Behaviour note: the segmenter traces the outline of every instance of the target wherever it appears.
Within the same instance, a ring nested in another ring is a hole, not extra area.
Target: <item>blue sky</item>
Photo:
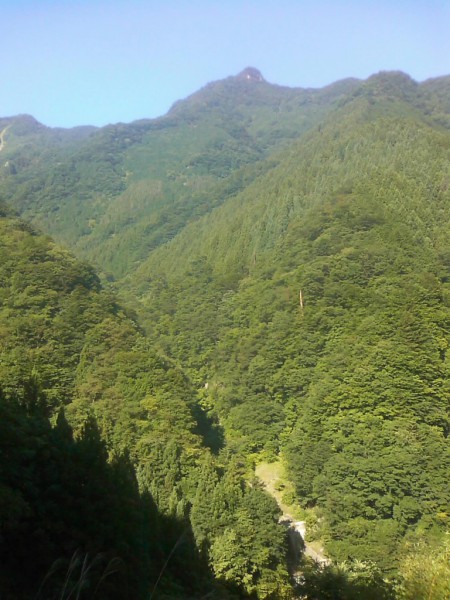
[[[185,97],[210,81],[236,74],[246,66],[256,66],[269,82],[296,87],[320,87],[349,76],[363,78],[381,70],[403,70],[419,81],[450,73],[450,0],[349,0],[345,1],[279,0],[154,0],[0,0],[1,18],[0,51],[1,61],[0,117],[28,112],[46,125],[66,127],[83,124],[101,125],[163,115],[176,100]]]

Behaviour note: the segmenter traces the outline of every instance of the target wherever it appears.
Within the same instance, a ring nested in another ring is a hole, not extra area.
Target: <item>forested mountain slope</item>
[[[242,451],[283,452],[302,503],[319,508],[330,553],[341,560],[351,557],[373,560],[388,570],[406,535],[437,531],[448,526],[449,491],[449,389],[448,384],[449,298],[448,294],[450,202],[450,135],[420,111],[414,100],[416,85],[402,75],[374,77],[325,121],[278,156],[276,166],[214,212],[186,228],[171,243],[155,251],[126,282],[142,299],[147,330],[201,385],[208,383],[204,403],[220,416],[230,444]]]
[[[145,342],[137,326],[102,288],[92,268],[78,261],[2,207],[0,221],[0,278],[1,282],[0,337],[0,409],[2,415],[0,505],[2,567],[0,581],[3,598],[34,598],[46,575],[50,578],[43,591],[48,598],[62,595],[65,577],[70,588],[83,580],[90,592],[110,572],[113,588],[108,582],[101,586],[100,596],[110,598],[139,597],[157,577],[171,546],[176,542],[179,525],[166,523],[151,498],[140,498],[135,475],[127,454],[150,453],[153,447],[176,436],[177,442],[198,450],[201,444],[192,410],[192,395],[182,377]],[[161,416],[146,424],[144,398],[167,395],[166,402],[177,415],[177,423],[167,424]],[[62,411],[64,407],[80,438],[75,441]],[[106,447],[100,439],[100,431],[115,459],[108,465]],[[185,561],[193,560],[183,551]]]
[[[6,129],[1,157],[3,164],[0,174],[0,190],[24,216],[98,266],[117,277],[130,270],[154,248],[169,240],[190,221],[208,212],[234,194],[268,167],[264,165],[240,173],[241,168],[258,162],[314,125],[350,90],[357,84],[356,80],[343,81],[322,90],[291,89],[272,85],[262,80],[246,79],[247,69],[239,75],[211,84],[185,100],[176,103],[166,116],[156,119],[113,125],[94,131],[83,128],[72,130],[49,130],[28,117],[11,118],[0,123]]]
[[[104,288],[93,271],[4,211],[3,300],[1,386],[9,396],[24,393],[30,374],[38,381],[51,408],[66,404],[69,421],[81,432],[86,415],[93,413],[110,451],[130,453],[141,490],[151,494],[162,513],[185,523],[217,579],[256,597],[288,597],[291,592],[285,567],[286,539],[276,523],[278,510],[248,474],[255,460],[282,457],[295,488],[295,499],[306,511],[313,531],[334,561],[351,561],[339,571],[306,574],[304,593],[314,599],[326,598],[329,585],[340,598],[445,598],[444,537],[450,513],[449,387],[450,271],[450,79],[441,78],[418,84],[403,73],[380,73],[364,81],[346,80],[320,90],[288,89],[266,83],[257,70],[247,69],[237,76],[209,84],[156,120],[64,132],[49,130],[23,117],[3,120],[0,191],[10,205],[102,270],[137,313],[133,319]],[[426,554],[440,572],[435,577],[417,566]],[[357,585],[338,587],[357,571],[361,576]],[[395,593],[386,587],[380,574],[398,582]]]
[[[1,292],[0,317],[0,553],[2,560],[0,587],[4,599],[19,600],[38,597],[67,598],[79,593],[80,598],[177,598],[208,596],[219,598],[247,597],[258,590],[291,592],[285,565],[286,543],[284,532],[277,526],[278,510],[275,502],[259,489],[244,486],[244,467],[226,452],[216,459],[207,447],[210,443],[218,453],[221,444],[197,403],[193,386],[182,372],[153,348],[132,318],[101,285],[92,268],[78,261],[2,206],[0,216],[0,270]]]

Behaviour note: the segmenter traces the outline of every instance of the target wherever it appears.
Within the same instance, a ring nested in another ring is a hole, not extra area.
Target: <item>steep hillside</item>
[[[259,71],[247,69],[238,75],[210,84],[184,100],[177,102],[165,117],[100,128],[50,129],[25,116],[0,120],[3,144],[1,150],[0,193],[26,218],[116,279],[133,270],[156,248],[173,239],[186,225],[211,212],[273,166],[280,150],[328,118],[338,118],[340,108],[354,102],[355,98],[363,98],[387,116],[404,116],[408,114],[439,127],[448,127],[447,78],[442,78],[418,84],[402,73],[379,74],[364,82],[348,79],[318,90],[276,86],[265,81]]]
[[[167,390],[178,404],[177,414],[186,414],[187,430],[195,428],[194,418],[188,416],[193,407],[193,396],[186,381],[146,343],[137,325],[117,303],[114,297],[103,289],[93,269],[57,246],[47,237],[38,234],[24,222],[4,212],[1,220],[0,271],[2,284],[0,321],[2,329],[0,375],[3,392],[16,394],[31,377],[35,378],[53,410],[69,403],[72,411],[75,405],[87,405],[81,412],[85,414],[93,409],[104,421],[104,430],[113,432],[117,426],[127,426],[133,413],[139,416],[139,402],[149,394],[160,394]],[[130,372],[131,367],[135,369],[134,377]]]
[[[135,323],[102,288],[92,268],[80,262],[2,207],[0,211],[0,402],[1,424],[0,447],[0,553],[2,560],[0,583],[3,598],[14,600],[36,598],[40,591],[47,598],[65,597],[72,589],[102,598],[146,597],[159,577],[167,557],[179,536],[179,529],[188,527],[185,520],[160,513],[146,490],[157,474],[158,462],[153,459],[139,489],[130,455],[135,464],[148,464],[161,445],[175,439],[180,451],[199,454],[202,442],[195,416],[194,396],[184,377],[147,345]],[[161,589],[181,588],[187,593],[211,589],[214,581],[197,554],[192,535],[187,528],[184,545],[162,582]],[[156,398],[177,417],[169,423],[163,410],[148,419],[150,398]],[[183,578],[178,565],[188,565],[199,574]],[[64,409],[77,433],[76,440],[64,415]]]
[[[211,214],[189,226],[169,244],[153,252],[127,283],[144,304],[142,314],[151,337],[184,367],[204,390],[204,405],[220,416],[230,445],[244,452],[284,452],[300,500],[325,517],[322,535],[329,540],[328,549],[336,559],[370,559],[389,570],[405,535],[436,531],[447,526],[450,492],[445,474],[450,466],[448,441],[449,421],[448,356],[450,310],[448,300],[450,200],[450,136],[416,107],[416,85],[405,76],[375,76],[317,128],[280,155],[272,169]],[[394,465],[401,483],[393,475]]]
[[[343,81],[322,90],[291,89],[272,85],[263,80],[247,79],[244,70],[240,75],[210,84],[192,96],[175,104],[166,116],[156,119],[113,125],[94,131],[85,129],[52,131],[25,117],[5,120],[4,146],[1,152],[3,167],[0,174],[0,191],[25,217],[116,278],[131,270],[155,248],[171,239],[189,222],[208,212],[241,189],[268,167],[264,164],[241,172],[244,167],[257,163],[310,128],[328,113],[340,99],[357,85],[356,80]]]
[[[80,262],[3,207],[0,211],[0,413],[1,417],[0,454],[0,584],[6,600],[29,600],[40,594],[56,599],[78,593],[87,598],[147,598],[158,590],[158,597],[183,598],[207,595],[220,598],[245,597],[249,594],[292,593],[285,565],[286,543],[284,531],[277,525],[278,507],[263,491],[244,486],[242,465],[225,453],[215,459],[207,446],[220,451],[220,437],[197,403],[197,397],[187,377],[148,342],[134,320],[101,285],[92,268]]]
[[[66,403],[69,420],[80,432],[85,415],[93,412],[109,448],[131,453],[141,491],[150,493],[164,514],[183,520],[215,576],[239,594],[281,598],[292,594],[285,566],[286,539],[277,523],[278,509],[250,477],[255,461],[281,456],[295,490],[293,501],[301,505],[311,531],[338,565],[322,571],[304,565],[305,587],[297,591],[315,599],[326,597],[327,584],[339,590],[338,598],[413,598],[419,582],[412,573],[427,551],[440,571],[436,578],[423,568],[423,597],[445,599],[444,536],[449,527],[450,499],[449,399],[450,283],[450,79],[444,77],[419,84],[403,73],[378,73],[365,81],[345,80],[322,90],[287,89],[267,83],[258,71],[246,68],[240,75],[212,83],[176,105],[161,119],[109,126],[99,130],[53,131],[24,118],[2,120],[0,193],[11,206],[99,267],[135,311],[133,319],[103,287],[92,270],[4,211],[0,275],[4,280],[0,375],[8,395],[24,390],[30,373],[38,380],[53,408]]]

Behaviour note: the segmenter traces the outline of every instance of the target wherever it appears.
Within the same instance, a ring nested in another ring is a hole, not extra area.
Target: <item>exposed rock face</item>
[[[260,71],[257,69],[253,67],[247,67],[241,72],[237,75],[237,78],[249,81],[261,82],[265,81]]]

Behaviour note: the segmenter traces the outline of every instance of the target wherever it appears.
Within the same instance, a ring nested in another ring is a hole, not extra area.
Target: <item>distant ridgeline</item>
[[[248,67],[236,76],[208,84],[157,119],[97,128],[50,129],[28,116],[0,118],[0,413],[0,595],[6,599],[50,598],[298,598],[377,599],[446,599],[449,595],[448,539],[450,506],[449,398],[450,246],[450,76],[417,83],[401,72],[378,73],[365,81],[347,79],[318,90],[270,85],[256,68]],[[291,498],[334,563],[321,569],[304,561],[296,585],[288,572],[286,532],[277,524],[279,508],[252,477],[255,462],[281,457],[295,491]]]

